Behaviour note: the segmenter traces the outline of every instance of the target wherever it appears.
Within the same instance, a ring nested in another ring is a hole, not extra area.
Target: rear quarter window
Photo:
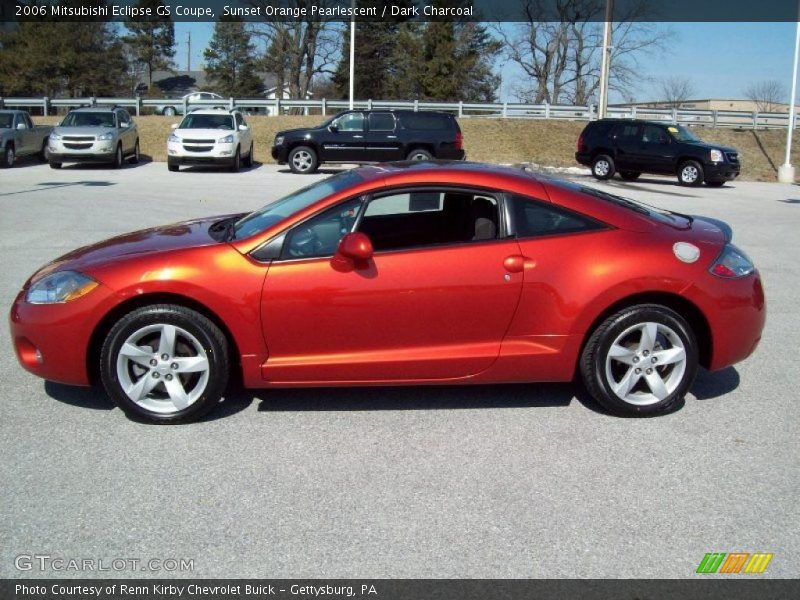
[[[605,225],[591,218],[554,205],[527,197],[515,195],[512,199],[512,205],[514,216],[514,224],[517,236],[521,238],[526,238],[577,233],[605,229]]]
[[[440,131],[454,129],[454,119],[448,115],[417,113],[412,114],[401,115],[400,120],[404,128],[412,130],[436,130]]]

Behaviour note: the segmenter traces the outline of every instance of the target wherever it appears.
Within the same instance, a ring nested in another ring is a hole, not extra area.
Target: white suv
[[[252,131],[239,111],[230,111],[219,109],[198,109],[185,116],[179,125],[172,125],[173,131],[168,138],[167,149],[168,170],[177,172],[181,165],[224,165],[236,173],[242,164],[249,167],[253,164],[253,144]]]

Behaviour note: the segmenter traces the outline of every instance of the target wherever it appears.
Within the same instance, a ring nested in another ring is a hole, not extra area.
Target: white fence
[[[356,109],[387,109],[434,110],[451,112],[459,117],[477,117],[589,121],[597,118],[596,107],[538,104],[401,101],[379,101],[367,100],[353,102]],[[687,109],[663,109],[636,107],[609,107],[607,116],[614,118],[636,118],[696,126],[763,129],[786,128],[789,117],[787,113],[765,113],[742,111]],[[182,106],[184,113],[188,107],[185,99],[124,98],[66,98],[0,97],[0,108],[38,108],[48,114],[52,109],[91,105],[103,106],[114,105],[132,109],[138,117],[144,108],[154,108],[168,106]],[[274,115],[292,112],[306,114],[312,111],[323,115],[332,114],[350,108],[347,100],[296,100],[229,98],[224,100],[193,100],[191,106],[219,106],[222,102],[227,108]]]

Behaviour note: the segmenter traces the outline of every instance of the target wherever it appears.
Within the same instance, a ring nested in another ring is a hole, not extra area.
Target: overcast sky
[[[642,82],[631,94],[638,100],[658,99],[658,79],[674,75],[691,77],[698,98],[738,98],[744,96],[744,90],[751,82],[772,79],[783,81],[788,92],[790,83],[795,33],[795,23],[669,23],[664,25],[675,33],[673,41],[665,51],[656,55],[641,55],[642,73],[651,80]],[[178,44],[177,64],[179,69],[185,69],[187,61],[187,32],[192,34],[192,68],[197,69],[202,63],[203,50],[209,41],[214,23],[197,23],[177,22],[176,37]],[[513,93],[514,83],[521,73],[512,63],[506,63],[502,69],[503,83],[499,98],[504,101],[514,101]],[[625,100],[612,94],[611,102]]]

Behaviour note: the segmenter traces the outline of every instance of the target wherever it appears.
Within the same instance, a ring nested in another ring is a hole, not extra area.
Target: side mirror
[[[238,126],[239,131],[244,131],[248,130],[248,126],[242,124]]]
[[[333,123],[329,125],[328,129],[332,132],[338,132],[339,128],[337,127],[339,126],[334,123]]]
[[[374,252],[372,243],[369,237],[363,233],[357,232],[346,234],[340,241],[338,249],[339,254],[350,259],[360,261],[365,261],[371,259]]]
[[[16,127],[17,130],[22,130],[27,129],[27,127],[25,123],[23,122],[19,123],[18,123]]]
[[[177,129],[179,125],[178,123],[174,123],[172,124],[171,124],[170,128],[173,130]]]

